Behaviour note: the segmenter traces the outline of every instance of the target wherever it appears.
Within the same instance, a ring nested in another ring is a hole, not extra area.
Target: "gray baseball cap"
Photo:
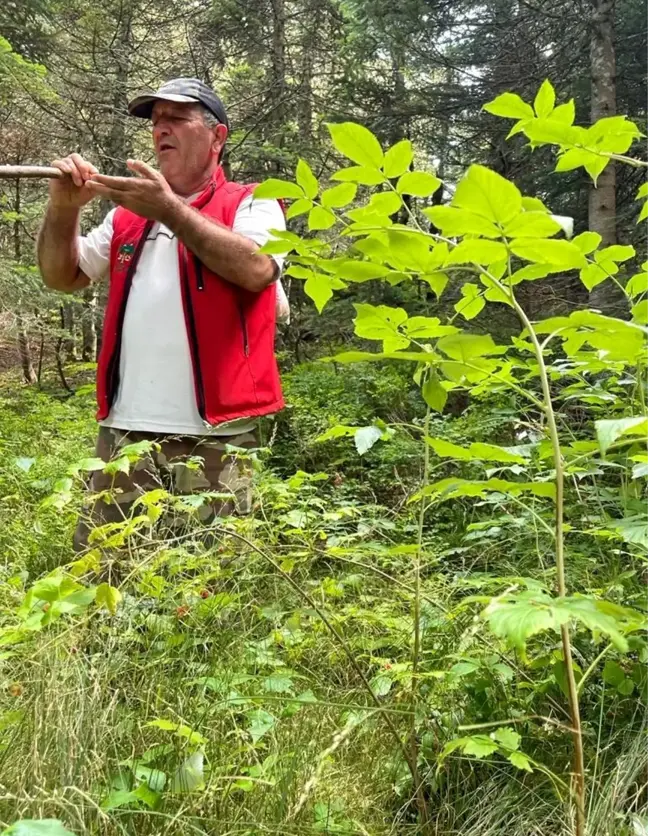
[[[177,78],[169,81],[162,85],[155,93],[141,94],[134,98],[128,105],[128,111],[132,116],[150,119],[155,102],[161,100],[176,102],[189,103],[193,102],[200,103],[205,107],[223,124],[229,129],[229,123],[225,108],[220,98],[206,84],[195,78]]]

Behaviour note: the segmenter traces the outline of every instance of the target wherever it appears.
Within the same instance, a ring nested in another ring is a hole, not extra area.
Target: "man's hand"
[[[88,186],[89,179],[98,172],[92,164],[85,160],[78,153],[74,153],[61,160],[54,160],[51,165],[58,169],[68,176],[58,179],[50,179],[49,184],[50,202],[54,207],[64,209],[79,209],[93,199],[95,194]]]
[[[175,195],[162,175],[143,162],[128,160],[127,165],[138,177],[112,177],[95,173],[87,184],[93,193],[110,200],[142,217],[158,221],[167,225],[177,206],[183,205],[181,200]]]

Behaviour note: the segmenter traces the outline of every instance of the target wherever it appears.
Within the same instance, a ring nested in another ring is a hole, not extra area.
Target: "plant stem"
[[[543,394],[544,402],[543,406],[551,441],[556,477],[555,524],[555,556],[556,562],[558,594],[563,598],[566,594],[563,518],[564,504],[564,470],[556,418],[553,408],[549,379],[541,345],[529,319],[510,288],[504,286],[495,278],[494,280],[501,288],[510,294],[511,301],[521,321],[528,332],[536,357]],[[574,674],[569,628],[567,624],[562,624],[561,629],[562,647],[567,680],[574,752],[574,760],[576,815],[576,836],[585,836],[585,773],[582,734],[578,692]]]
[[[423,495],[419,511],[417,549],[414,558],[414,587],[413,618],[414,624],[412,658],[411,703],[412,709],[410,737],[410,756],[413,766],[412,774],[416,798],[417,807],[424,827],[428,824],[427,806],[422,783],[419,778],[418,765],[417,714],[418,679],[418,669],[420,657],[421,643],[420,621],[421,617],[421,562],[423,543],[423,531],[426,507],[426,500]],[[429,435],[430,414],[431,408],[427,405],[424,427],[424,451],[423,488],[427,487],[430,467],[430,445],[426,442]]]

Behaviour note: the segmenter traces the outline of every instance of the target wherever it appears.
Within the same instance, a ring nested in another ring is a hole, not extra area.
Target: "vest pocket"
[[[244,309],[242,304],[239,299],[237,302],[242,332],[243,340],[243,346],[244,354],[247,358],[249,355],[249,346],[247,326]]]
[[[204,289],[203,267],[202,263],[198,258],[194,256],[194,263],[196,279],[196,285],[198,291],[203,291]]]

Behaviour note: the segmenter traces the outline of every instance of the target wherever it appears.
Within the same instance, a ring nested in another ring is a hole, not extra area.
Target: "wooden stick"
[[[59,179],[65,176],[62,171],[54,167],[22,165],[12,166],[14,165],[0,165],[0,179],[31,178],[38,178]]]

